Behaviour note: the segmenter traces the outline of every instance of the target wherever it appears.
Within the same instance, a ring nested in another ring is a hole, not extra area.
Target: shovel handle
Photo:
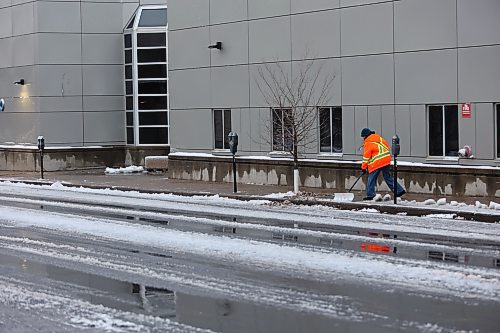
[[[363,175],[365,173],[361,173],[359,177],[358,177],[354,183],[350,188],[348,191],[348,192],[352,192],[351,191],[356,184]]]

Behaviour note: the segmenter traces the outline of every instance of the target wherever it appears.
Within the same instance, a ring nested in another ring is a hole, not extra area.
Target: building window
[[[214,149],[229,149],[229,145],[228,136],[231,131],[231,110],[227,109],[221,110],[223,109],[217,109],[213,111],[214,123]]]
[[[320,153],[342,153],[342,107],[323,107],[318,110],[319,111]]]
[[[126,136],[127,144],[136,145],[165,145],[169,143],[169,108],[168,69],[167,8],[163,6],[141,6],[124,30],[125,88],[126,120]]]
[[[500,104],[497,104],[496,107],[496,138],[497,143],[496,147],[497,153],[497,158],[500,158]]]
[[[433,105],[428,107],[429,131],[429,156],[458,156],[459,145],[458,120],[458,105]]]
[[[289,152],[293,150],[293,119],[292,110],[287,108],[283,108],[279,109],[272,109],[272,145],[273,151],[284,151]]]

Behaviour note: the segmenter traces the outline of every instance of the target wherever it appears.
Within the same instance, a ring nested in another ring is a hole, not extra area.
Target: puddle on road
[[[464,304],[462,300],[454,301],[405,293],[385,292],[381,289],[364,286],[357,288],[333,284],[321,288],[323,294],[332,296],[332,303],[323,305],[337,313],[328,315],[314,309],[314,302],[300,306],[300,310],[292,310],[283,303],[273,305],[263,304],[257,299],[253,302],[247,301],[208,296],[206,290],[202,296],[166,288],[155,288],[33,261],[9,255],[0,255],[0,265],[12,267],[33,276],[46,278],[61,283],[77,292],[79,298],[94,304],[125,311],[161,317],[194,327],[208,329],[218,332],[233,332],[244,333],[257,332],[298,333],[321,332],[357,332],[388,333],[405,331],[410,332],[422,332],[426,325],[447,331],[449,327],[457,327],[474,330],[480,326],[488,331],[497,326],[492,318],[497,318],[496,304],[486,304],[483,309],[476,304]],[[315,290],[318,286],[314,284],[306,289]],[[285,301],[293,305],[297,300],[290,299]],[[355,299],[352,304],[344,300]]]
[[[254,228],[223,226],[205,223],[194,223],[175,219],[147,218],[136,215],[126,215],[98,212],[95,216],[155,225],[159,225],[181,231],[202,232],[212,234],[222,234],[226,236],[232,236],[279,242],[310,245],[361,252],[369,252],[373,254],[396,256],[408,259],[439,261],[446,263],[491,268],[500,268],[500,258],[480,254],[472,252],[455,252],[451,250],[443,251],[425,243],[417,246],[393,246],[383,241],[401,239],[398,235],[374,230],[346,229],[340,230],[322,225],[307,225],[295,223],[284,223],[280,221],[266,221],[266,225],[301,230],[311,230],[331,232],[331,237],[296,234],[292,231],[282,232],[277,231],[261,230]],[[336,238],[334,233],[361,236],[372,238],[374,242],[365,242]],[[251,225],[251,221],[246,218],[238,217],[209,215],[221,220]],[[36,205],[21,203],[17,206],[35,208]],[[205,217],[201,212],[194,212],[194,216],[199,215]],[[183,215],[179,211],[171,214]],[[62,208],[66,211],[73,211],[70,209]],[[56,207],[49,209],[58,211]],[[40,210],[46,208],[37,206]]]

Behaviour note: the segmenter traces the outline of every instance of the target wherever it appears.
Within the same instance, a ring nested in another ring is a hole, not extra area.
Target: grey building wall
[[[123,56],[123,28],[140,4],[166,3],[166,0],[140,2],[136,0],[50,1],[0,0],[0,95],[6,102],[6,110],[0,113],[0,143],[36,143],[37,135],[44,135],[49,146],[84,146],[125,144]],[[11,84],[23,77],[27,84],[23,86]]]
[[[255,83],[258,67],[267,62],[281,62],[294,74],[305,56],[325,63],[324,69],[335,75],[334,86],[329,106],[343,106],[343,159],[360,159],[360,130],[367,126],[390,138],[396,131],[401,138],[402,159],[418,161],[447,162],[428,158],[427,104],[459,104],[470,101],[473,106],[472,118],[459,118],[460,146],[471,145],[476,159],[470,163],[495,165],[494,104],[500,101],[500,0],[397,0],[393,1],[339,0],[169,0],[169,65],[171,96],[172,148],[182,151],[213,151],[212,108],[232,108],[232,127],[240,134],[240,154],[267,154],[271,148],[261,142],[263,120],[269,118],[270,112]],[[207,45],[222,40],[223,50],[208,50]],[[307,150],[308,157],[319,157],[318,148]]]

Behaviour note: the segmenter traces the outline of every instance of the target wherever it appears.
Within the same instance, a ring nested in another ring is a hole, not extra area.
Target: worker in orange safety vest
[[[375,196],[376,192],[375,191],[378,175],[382,172],[384,180],[391,190],[393,191],[394,187],[394,179],[390,173],[391,155],[389,145],[386,140],[368,128],[364,128],[361,132],[361,136],[364,140],[363,150],[363,159],[361,167],[364,175],[368,171],[368,181],[366,189],[366,196],[362,200],[372,200]],[[400,197],[406,193],[403,187],[398,182],[397,187],[397,197]]]

